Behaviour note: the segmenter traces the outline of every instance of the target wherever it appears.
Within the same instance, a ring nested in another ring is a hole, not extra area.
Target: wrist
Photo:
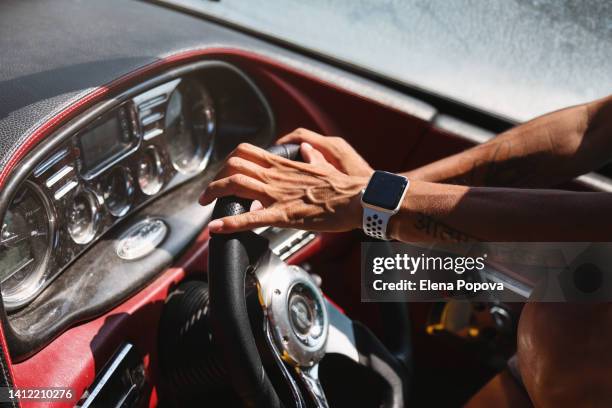
[[[362,225],[363,213],[363,208],[361,200],[362,192],[365,188],[369,181],[369,177],[354,176],[356,177],[353,177],[356,188],[355,187],[355,192],[350,199],[348,205],[349,221],[352,229],[361,229]]]

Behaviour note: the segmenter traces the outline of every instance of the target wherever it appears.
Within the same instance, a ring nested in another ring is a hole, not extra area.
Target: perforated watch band
[[[364,207],[363,212],[363,222],[362,226],[365,233],[370,237],[382,240],[390,240],[387,236],[387,228],[389,219],[394,214],[380,211],[368,207]]]

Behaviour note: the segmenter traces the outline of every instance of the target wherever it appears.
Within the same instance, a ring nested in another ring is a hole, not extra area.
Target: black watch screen
[[[381,171],[375,171],[372,176],[363,194],[362,199],[364,203],[390,210],[395,210],[399,204],[408,183],[407,178],[392,173]]]

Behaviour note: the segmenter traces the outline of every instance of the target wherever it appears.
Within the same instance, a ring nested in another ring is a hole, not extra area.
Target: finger
[[[314,149],[312,145],[306,142],[302,142],[300,147],[300,151],[304,162],[312,164],[320,167],[330,165],[330,164],[325,158],[318,150]]]
[[[266,185],[260,181],[244,175],[234,175],[223,179],[212,182],[203,193],[200,197],[199,202],[202,205],[206,205],[218,198],[232,195],[253,200],[258,200],[265,205],[271,204],[271,199],[267,192]]]
[[[317,133],[303,128],[299,128],[288,134],[282,137],[277,140],[276,144],[298,143],[307,142],[312,145],[316,145],[321,144],[321,142],[326,137]]]
[[[320,152],[327,162],[338,169],[342,168],[342,164],[338,161],[337,144],[336,142],[337,138],[326,136],[304,129],[298,129],[293,132],[280,138],[277,142],[277,144],[290,143],[301,143],[305,142],[310,144],[312,147]]]
[[[259,211],[244,213],[239,215],[221,218],[210,222],[208,226],[211,233],[230,233],[243,231],[265,226],[277,226],[281,227],[285,225],[284,219],[280,212],[279,212],[274,209],[264,209]]]
[[[284,159],[259,147],[248,143],[241,143],[234,150],[230,155],[230,157],[239,157],[257,164],[262,167],[267,168],[271,167],[275,161],[275,159],[280,160]]]
[[[263,181],[263,173],[267,169],[253,162],[238,156],[233,156],[228,159],[222,169],[217,174],[214,179],[214,181],[226,178],[236,174],[241,174]]]

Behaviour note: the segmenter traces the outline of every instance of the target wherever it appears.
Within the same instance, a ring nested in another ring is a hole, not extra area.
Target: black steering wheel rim
[[[234,387],[246,406],[275,408],[283,406],[280,399],[264,369],[251,329],[245,297],[245,277],[249,266],[256,262],[247,242],[253,240],[248,237],[251,232],[228,234],[212,234],[209,245],[208,278],[209,282],[211,326],[213,336],[219,345],[229,374],[233,381]],[[218,199],[214,208],[211,219],[241,214],[249,211],[252,200],[231,196]],[[268,151],[283,157],[294,160],[300,160],[300,145],[290,144],[270,147]]]

